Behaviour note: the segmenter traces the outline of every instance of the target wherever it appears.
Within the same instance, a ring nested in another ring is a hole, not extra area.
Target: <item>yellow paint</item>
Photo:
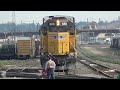
[[[17,43],[17,54],[20,55],[30,55],[31,57],[32,51],[32,47],[33,49],[31,42],[31,40],[18,40]]]
[[[48,37],[48,52],[52,53],[54,55],[63,55],[67,52],[69,52],[69,33],[67,32],[58,32],[60,33],[56,32],[49,32]]]

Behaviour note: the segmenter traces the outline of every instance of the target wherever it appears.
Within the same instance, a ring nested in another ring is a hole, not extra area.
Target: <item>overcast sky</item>
[[[105,21],[109,21],[107,22],[111,21],[119,19],[118,18],[119,15],[120,17],[120,11],[15,11],[16,24],[17,23],[21,23],[21,21],[24,23],[29,23],[33,22],[33,19],[35,23],[40,23],[41,25],[42,21],[42,18],[46,16],[57,15],[64,15],[71,16],[75,17],[76,22],[83,21],[87,21],[87,17],[88,19],[88,21],[94,21],[98,22],[100,17],[100,20]],[[0,11],[0,23],[3,23],[12,22],[12,11]]]

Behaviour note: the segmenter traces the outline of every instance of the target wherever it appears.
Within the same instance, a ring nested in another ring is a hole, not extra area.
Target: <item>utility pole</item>
[[[80,35],[81,37],[80,36],[81,41],[81,46],[82,44],[82,31]]]
[[[101,20],[100,19],[99,17],[99,24]]]
[[[15,25],[16,21],[15,16],[15,11],[12,11],[12,20],[13,28],[11,29],[13,29],[14,41],[15,43],[15,35],[16,29],[15,31],[16,27]]]
[[[6,39],[7,29],[5,26],[4,30],[5,29],[4,33],[5,37],[5,41],[6,43]]]
[[[15,54],[16,52],[16,48],[15,37],[16,27],[16,23],[15,25],[16,21],[15,16],[15,11],[12,11],[12,22],[13,26],[12,24],[13,28],[12,27],[13,31],[12,29],[13,33],[14,39],[15,49]],[[12,36],[12,38],[13,38],[13,37]]]
[[[106,35],[107,33],[107,20],[105,24],[106,26]]]
[[[88,36],[88,43],[89,41],[89,28],[88,21],[88,17],[87,19],[87,24]]]
[[[24,32],[25,31],[21,30],[21,34],[24,38]],[[22,24],[22,19],[21,21],[21,26]]]
[[[33,32],[34,30],[34,19],[33,21]]]
[[[95,43],[95,32],[93,32],[93,43]]]
[[[39,29],[39,23],[35,23],[37,24],[37,32]]]

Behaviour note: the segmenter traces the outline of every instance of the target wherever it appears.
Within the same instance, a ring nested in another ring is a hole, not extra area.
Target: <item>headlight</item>
[[[47,54],[51,55],[53,54],[49,53]]]
[[[59,25],[60,27],[60,21],[58,20],[56,22],[58,27]]]

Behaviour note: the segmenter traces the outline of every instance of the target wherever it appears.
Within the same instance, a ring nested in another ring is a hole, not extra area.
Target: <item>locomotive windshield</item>
[[[75,27],[74,24],[66,19],[59,19],[61,20],[57,19],[59,20],[53,20],[50,22],[49,22],[48,26],[49,24],[49,31],[52,32],[67,32],[69,30],[73,30],[73,32]]]
[[[60,27],[54,26],[50,26],[49,28],[49,32],[67,32],[67,26],[58,26]]]
[[[74,35],[75,29],[75,23],[73,22],[75,22],[73,17],[67,17],[69,18],[63,17],[57,17],[51,16],[49,17],[46,18],[48,19],[44,18],[43,20],[43,24],[41,29],[44,34],[45,32],[45,35],[47,35],[47,31],[52,32],[68,32],[69,29],[70,33],[73,33]]]

